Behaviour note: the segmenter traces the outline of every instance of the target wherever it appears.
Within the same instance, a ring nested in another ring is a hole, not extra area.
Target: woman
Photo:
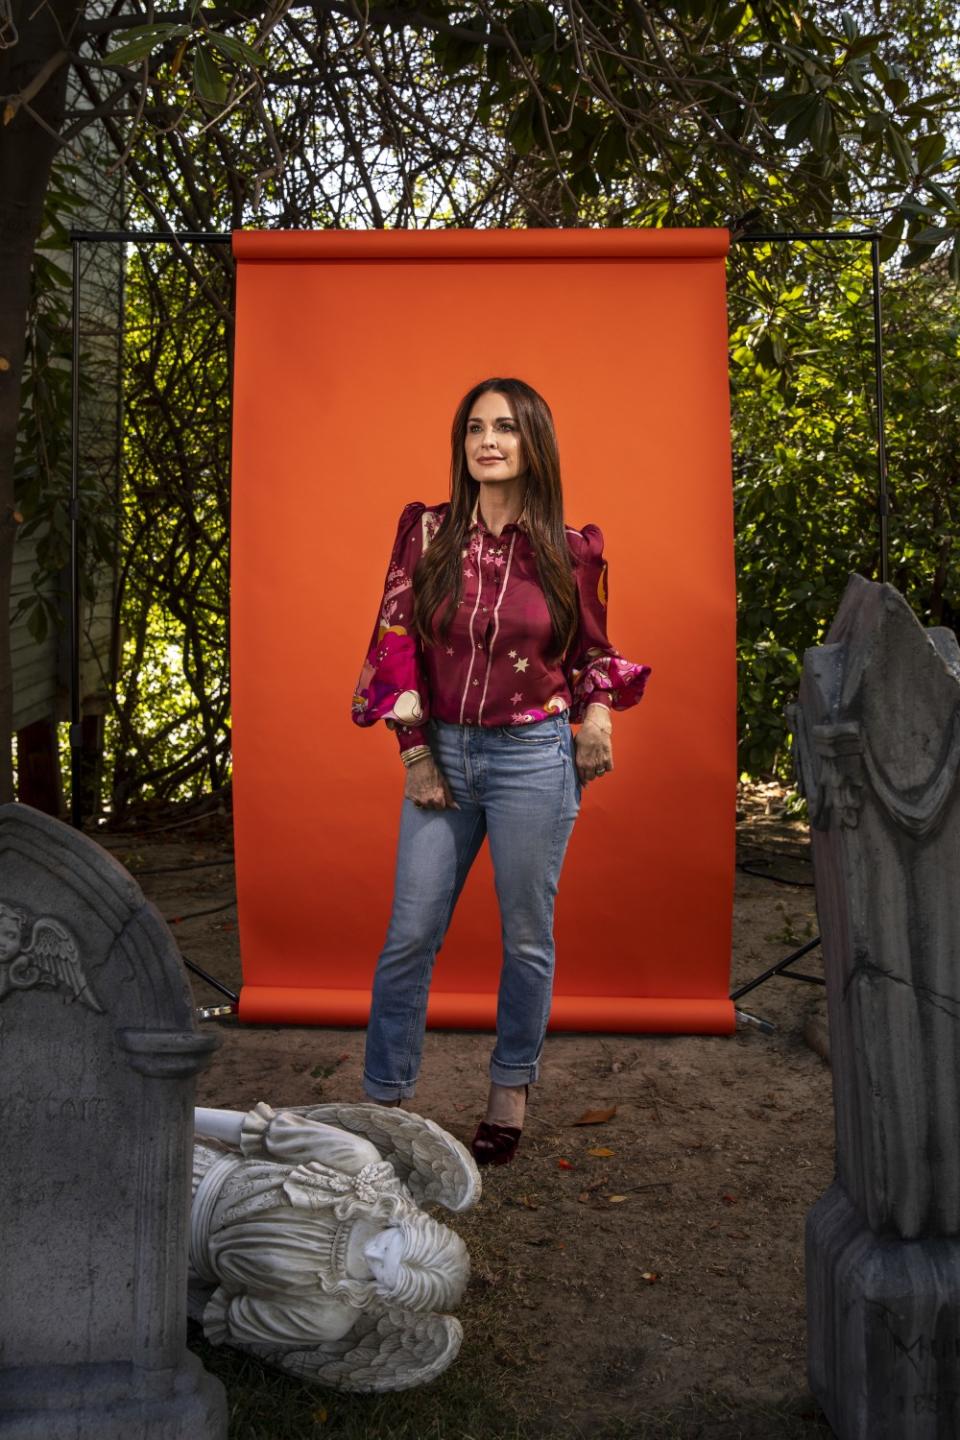
[[[485,835],[489,836],[504,942],[488,1108],[471,1146],[478,1163],[507,1163],[517,1151],[529,1082],[536,1081],[550,1007],[554,961],[553,907],[562,861],[584,787],[612,771],[611,709],[626,709],[640,700],[650,668],[624,660],[606,637],[606,569],[598,527],[565,528],[558,451],[551,411],[540,395],[519,379],[489,379],[472,388],[458,407],[452,427],[451,500],[437,505],[408,504],[400,517],[379,616],[353,701],[354,722],[367,726],[382,717],[396,732],[406,773],[392,915],[376,970],[364,1065],[364,1090],[376,1101],[395,1104],[413,1095],[421,1056],[430,974],[462,886]],[[569,722],[583,722],[574,742]]]

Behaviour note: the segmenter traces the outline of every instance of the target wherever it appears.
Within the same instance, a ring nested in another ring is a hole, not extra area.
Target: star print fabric
[[[431,716],[446,722],[490,727],[531,723],[568,709],[572,722],[582,721],[588,704],[601,703],[616,710],[629,708],[641,699],[651,667],[626,660],[609,642],[606,633],[607,571],[601,530],[595,525],[565,529],[574,565],[580,621],[573,644],[561,661],[549,661],[550,618],[523,516],[495,537],[485,526],[476,504],[463,553],[463,594],[445,642],[424,647],[412,631],[414,569],[450,509],[448,502],[430,507],[413,501],[401,513],[378,617],[353,699],[352,719],[363,727],[381,718],[396,731],[401,751],[428,742],[427,722]]]

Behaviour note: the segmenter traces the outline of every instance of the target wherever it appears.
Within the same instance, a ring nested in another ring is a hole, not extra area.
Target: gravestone
[[[3,1139],[0,1204],[4,1254],[0,1272],[0,1438],[8,1440],[218,1440],[227,1433],[224,1389],[185,1348],[186,1298],[194,1078],[215,1047],[217,1037],[197,1034],[185,975],[167,926],[124,869],[95,843],[69,827],[22,804],[0,805],[0,1123]]]
[[[836,1180],[808,1214],[805,1238],[810,1385],[840,1440],[945,1440],[960,1434],[960,791],[960,652],[952,630],[922,627],[897,589],[853,575],[823,646],[806,651],[798,704],[789,707],[799,779],[810,813],[817,903],[826,975],[836,1130]]]

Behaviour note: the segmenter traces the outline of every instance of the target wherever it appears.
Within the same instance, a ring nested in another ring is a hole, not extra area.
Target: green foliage
[[[805,648],[821,643],[852,571],[879,579],[879,549],[871,297],[866,247],[851,245],[846,255],[812,246],[780,258],[755,246],[731,276],[731,349],[735,460],[735,526],[739,596],[740,770],[790,775],[782,708],[796,693]],[[887,445],[890,477],[889,576],[925,624],[955,624],[960,616],[958,479],[960,475],[960,353],[960,303],[941,273],[924,269],[886,279],[884,344]]]
[[[584,198],[606,196],[624,223],[664,223],[659,205],[667,196],[669,224],[715,223],[725,215],[759,211],[768,224],[826,224],[867,187],[921,261],[935,242],[959,246],[960,199],[946,184],[957,162],[949,137],[957,89],[956,44],[948,51],[953,66],[927,67],[917,59],[934,38],[946,49],[950,37],[940,10],[914,19],[906,42],[885,23],[885,9],[850,6],[838,15],[834,7],[810,3],[794,6],[771,0],[750,4],[713,0],[624,7],[581,4],[488,3],[464,28],[484,34],[487,46],[437,30],[433,53],[445,71],[468,78],[485,70],[480,99],[482,121],[503,133],[514,154],[563,179],[558,198],[560,220],[581,224]],[[938,219],[934,228],[909,207],[919,204]],[[422,10],[427,26],[438,7]]]
[[[825,225],[863,199],[884,216],[891,247],[904,240],[921,263],[938,244],[960,257],[960,195],[956,186],[955,111],[958,85],[957,44],[947,7],[851,3],[842,10],[823,1],[667,0],[650,5],[602,6],[576,0],[483,0],[473,11],[449,0],[387,0],[362,21],[345,13],[296,11],[258,30],[245,3],[213,14],[193,0],[188,24],[179,11],[154,13],[132,28],[119,16],[115,44],[102,52],[107,68],[127,86],[146,80],[142,124],[159,132],[195,136],[197,123],[239,112],[259,141],[266,124],[274,161],[301,148],[277,141],[284,127],[315,138],[313,97],[335,96],[329,110],[367,166],[376,150],[378,122],[390,119],[383,136],[394,150],[431,128],[441,110],[409,104],[421,85],[455,100],[444,134],[436,133],[431,165],[439,163],[480,125],[503,153],[504,181],[523,163],[524,181],[551,193],[552,223],[714,224],[731,215],[760,214],[767,225]],[[352,130],[355,90],[371,83],[369,123]],[[193,50],[188,82],[181,62]],[[318,66],[328,83],[316,90]]]
[[[227,10],[193,0],[183,9],[139,13],[136,1],[91,35],[86,102],[125,118],[109,132],[126,165],[133,223],[171,228],[718,224],[740,215],[763,227],[834,227],[838,215],[866,212],[884,229],[891,577],[929,624],[956,622],[957,284],[960,280],[960,198],[955,119],[960,74],[954,18],[947,7],[891,0],[835,7],[820,0],[680,0],[654,5],[598,6],[579,0],[386,1],[359,18],[326,6],[260,16],[251,0]],[[782,707],[795,693],[804,648],[821,640],[851,571],[878,574],[869,254],[854,242],[848,247],[735,247],[730,262],[731,368],[734,411],[742,771],[788,775]],[[133,795],[181,796],[222,784],[229,771],[226,541],[229,263],[157,250],[132,262],[127,297],[125,484],[120,521],[123,655],[108,732],[118,809]],[[39,580],[66,559],[69,379],[64,331],[68,277],[54,250],[65,246],[72,194],[64,177],[47,205],[46,245],[35,266],[35,307],[17,474],[26,522],[41,541]],[[114,519],[102,487],[84,482],[85,585],[109,547]],[[38,585],[29,620],[37,636],[58,611]]]
[[[117,595],[125,643],[105,740],[112,765],[112,808],[119,813],[131,798],[188,798],[223,786],[229,774],[228,577],[229,487],[229,388],[227,336],[221,308],[229,298],[230,271],[223,258],[206,251],[194,258],[195,273],[170,252],[138,252],[129,263],[126,292],[126,332],[124,470],[119,540],[124,561]]]

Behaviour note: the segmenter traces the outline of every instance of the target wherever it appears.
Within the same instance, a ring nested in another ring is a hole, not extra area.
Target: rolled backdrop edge
[[[645,229],[592,230],[515,230],[493,229],[481,230],[381,231],[232,231],[232,249],[236,261],[246,263],[317,260],[372,261],[409,260],[430,265],[440,259],[460,260],[501,258],[513,261],[552,259],[680,259],[699,260],[726,257],[730,247],[730,233],[727,229],[650,227]]]
[[[728,997],[676,997],[560,995],[554,998],[548,1030],[552,1032],[731,1034],[735,1030],[735,1009]],[[367,990],[248,985],[241,989],[238,1016],[242,1023],[367,1027],[371,994]],[[428,1024],[431,1028],[492,1030],[495,1026],[497,998],[495,994],[440,992],[430,994],[428,1005]]]

